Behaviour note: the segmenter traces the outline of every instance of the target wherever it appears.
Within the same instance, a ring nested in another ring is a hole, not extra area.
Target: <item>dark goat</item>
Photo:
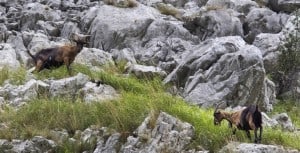
[[[255,137],[254,142],[256,143],[260,143],[263,128],[262,125],[262,117],[261,113],[258,108],[258,105],[254,106],[255,105],[251,105],[241,110],[234,112],[228,112],[216,108],[215,112],[214,113],[214,124],[216,125],[220,125],[221,121],[224,119],[228,121],[229,122],[229,126],[233,128],[233,134],[235,134],[236,130],[237,129],[246,131],[247,135],[247,137],[251,140],[250,130],[254,130],[254,135]],[[259,137],[257,137],[257,130],[260,129]]]
[[[75,44],[77,45],[67,45],[51,48],[49,48],[43,49],[33,56],[28,49],[27,51],[30,56],[31,56],[34,61],[35,65],[35,69],[38,73],[39,72],[44,69],[49,69],[53,67],[57,68],[65,64],[70,75],[70,65],[74,60],[77,54],[82,50],[83,46],[83,45],[88,43],[89,36],[88,35],[84,35],[74,34],[74,32],[71,36],[71,40],[72,40],[77,43]]]

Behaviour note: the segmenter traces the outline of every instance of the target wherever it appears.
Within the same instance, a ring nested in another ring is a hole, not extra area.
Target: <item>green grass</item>
[[[2,67],[4,68],[0,69],[0,85],[4,85],[2,84],[7,80],[9,80],[11,84],[16,85],[24,84],[26,76],[26,72],[27,73],[25,68],[23,67],[21,67],[15,70],[11,70],[7,67]]]
[[[274,109],[272,113],[272,115],[280,113],[286,112],[291,119],[294,125],[296,125],[299,129],[300,127],[300,122],[299,118],[300,114],[300,103],[294,100],[282,100],[278,102],[274,108]]]
[[[62,97],[58,98],[44,98],[34,99],[25,106],[16,111],[7,107],[0,113],[0,123],[6,123],[9,128],[0,129],[0,138],[10,139],[17,138],[21,138],[25,139],[37,135],[41,135],[47,137],[51,137],[50,130],[57,129],[66,129],[71,136],[77,130],[83,130],[93,125],[100,127],[108,127],[116,130],[122,134],[123,138],[129,135],[142,123],[146,116],[152,114],[154,117],[158,115],[160,111],[164,111],[181,120],[190,123],[195,127],[196,135],[188,148],[193,148],[199,145],[208,150],[215,152],[232,140],[235,141],[250,142],[243,131],[237,131],[236,136],[232,136],[231,132],[225,120],[220,126],[213,126],[213,109],[201,109],[196,106],[191,106],[179,97],[175,97],[165,92],[165,86],[163,86],[160,79],[156,78],[152,80],[139,80],[131,76],[126,76],[120,75],[115,67],[109,65],[100,72],[93,72],[84,66],[74,65],[74,72],[81,72],[112,86],[117,89],[121,96],[116,100],[98,103],[86,104],[79,99],[74,102]],[[277,144],[296,149],[300,149],[300,137],[291,133],[265,128],[264,130],[262,144]],[[43,72],[35,75],[45,79],[46,75],[59,78],[69,76],[64,67],[47,72]],[[299,111],[292,106],[284,107],[279,104],[274,111],[283,112],[289,111],[291,118],[297,123],[299,123]],[[93,148],[88,144],[83,144],[75,147],[70,144],[66,143],[61,148],[60,152],[80,152],[84,150],[83,148]],[[253,131],[251,133],[253,138]]]

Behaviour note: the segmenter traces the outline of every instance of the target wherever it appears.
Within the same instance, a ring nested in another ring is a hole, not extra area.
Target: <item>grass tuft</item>
[[[17,85],[24,84],[26,79],[26,73],[27,73],[25,68],[23,67],[19,67],[18,69],[14,70],[10,70],[10,68],[8,67],[2,67],[4,68],[0,69],[0,85],[4,85],[2,84],[7,80],[9,80],[10,83],[14,85]]]

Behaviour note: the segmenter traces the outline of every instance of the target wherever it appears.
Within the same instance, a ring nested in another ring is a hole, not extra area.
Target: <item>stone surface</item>
[[[0,69],[2,69],[4,67],[12,68],[13,69],[18,69],[16,68],[20,67],[20,63],[17,59],[17,56],[16,51],[11,45],[6,43],[5,44],[1,43],[3,44],[0,44],[0,58],[1,56],[0,65]]]
[[[50,96],[56,97],[58,96],[62,96],[74,99],[75,97],[76,99],[77,92],[78,92],[80,88],[84,87],[84,85],[88,82],[89,78],[89,77],[81,73],[78,73],[76,76],[68,78],[61,79],[59,80],[55,80],[50,83],[50,87],[49,92]]]
[[[193,126],[188,123],[183,122],[167,114],[168,113],[161,112],[157,119],[156,119],[154,125],[151,121],[151,116],[147,117],[141,125],[136,129],[135,133],[135,137],[131,136],[127,138],[127,142],[121,147],[121,152],[126,153],[133,153],[146,152],[150,153],[163,152],[184,152],[185,146],[191,142],[192,138],[195,133]]]
[[[184,88],[183,96],[188,102],[206,107],[225,100],[230,105],[247,105],[252,103],[258,103],[263,109],[270,110],[269,105],[273,103],[274,97],[265,97],[266,94],[272,96],[275,90],[266,90],[268,87],[266,83],[265,72],[263,66],[263,59],[260,51],[258,48],[246,44],[241,37],[234,36],[236,37],[224,37],[206,41],[190,52],[179,64],[173,72],[168,75],[164,81],[167,83],[174,83],[178,86]],[[266,92],[271,91],[270,95]],[[268,86],[272,88],[276,87]]]
[[[268,145],[260,144],[251,144],[245,143],[231,142],[220,150],[219,153],[254,153],[298,153],[300,152],[296,150],[292,150],[286,149],[281,146]]]

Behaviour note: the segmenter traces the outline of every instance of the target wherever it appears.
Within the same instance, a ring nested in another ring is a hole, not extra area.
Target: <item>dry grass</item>
[[[180,10],[169,4],[159,3],[158,5],[157,3],[157,8],[160,12],[161,13],[166,15],[170,15],[178,19],[181,19],[182,17],[182,12]]]
[[[104,0],[103,2],[108,5],[111,5],[122,8],[130,8],[137,7],[138,4],[136,0]]]

